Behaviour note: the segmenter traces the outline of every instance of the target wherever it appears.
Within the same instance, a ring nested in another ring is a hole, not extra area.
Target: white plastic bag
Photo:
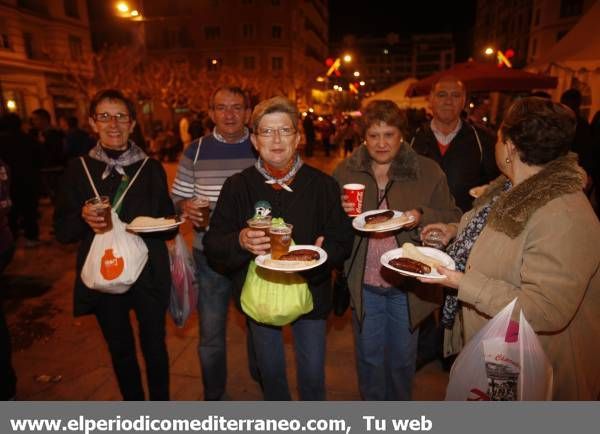
[[[173,242],[169,247],[169,252],[171,275],[171,294],[169,308],[170,315],[175,323],[178,327],[183,327],[190,314],[197,304],[198,294],[198,284],[195,275],[195,268],[193,259],[181,234],[178,234]]]
[[[111,209],[112,229],[106,232],[95,235],[81,272],[81,277],[84,284],[89,288],[108,293],[118,294],[125,293],[138,278],[148,259],[148,250],[141,237],[126,231],[126,226],[119,218],[115,211]]]
[[[512,312],[516,303],[516,298],[487,323],[463,348],[452,367],[445,400],[548,400],[552,399],[553,370],[535,333],[521,311],[518,330],[518,336],[515,342],[507,342]]]

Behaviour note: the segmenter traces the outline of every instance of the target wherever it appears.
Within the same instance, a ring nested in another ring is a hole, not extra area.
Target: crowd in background
[[[154,129],[146,136],[142,131],[129,100],[119,93],[98,96],[90,111],[91,132],[74,117],[60,117],[55,127],[47,110],[36,109],[26,124],[15,114],[5,114],[0,121],[0,157],[12,174],[9,193],[13,203],[7,219],[14,239],[23,231],[26,247],[39,246],[38,201],[44,195],[56,206],[55,231],[61,241],[83,240],[80,261],[99,227],[80,210],[85,197],[79,186],[87,182],[73,159],[85,156],[97,182],[112,194],[151,156],[160,161],[179,162],[179,170],[169,198],[163,168],[154,161],[146,183],[161,194],[162,203],[146,213],[158,217],[177,210],[194,222],[198,211],[191,205],[198,189],[215,184],[209,208],[220,217],[204,237],[206,229],[197,232],[194,243],[198,279],[237,275],[237,281],[216,284],[214,278],[205,285],[199,308],[201,340],[199,350],[207,399],[224,399],[226,375],[217,365],[223,365],[226,353],[224,332],[227,305],[239,292],[256,249],[253,232],[243,229],[250,215],[240,214],[227,226],[221,224],[245,200],[251,212],[255,201],[268,197],[277,210],[293,220],[302,214],[283,199],[291,187],[308,196],[302,207],[315,205],[309,198],[336,205],[329,210],[338,214],[320,215],[318,209],[309,213],[317,229],[303,234],[303,243],[321,245],[337,261],[327,265],[339,267],[355,248],[361,268],[349,270],[360,388],[363,399],[410,399],[412,378],[418,363],[420,341],[428,340],[425,325],[439,300],[420,305],[406,282],[392,283],[379,275],[379,254],[411,239],[408,232],[361,244],[359,236],[354,239],[344,214],[345,205],[337,186],[356,181],[370,186],[365,199],[370,209],[400,208],[414,215],[415,225],[456,223],[473,207],[471,188],[492,183],[498,197],[522,181],[521,175],[534,167],[542,173],[555,160],[564,165],[558,175],[578,174],[564,195],[576,195],[576,205],[593,229],[582,190],[598,211],[600,152],[600,113],[595,114],[591,124],[580,114],[581,96],[574,88],[563,93],[560,106],[540,94],[529,103],[530,111],[540,113],[536,119],[527,119],[527,106],[508,120],[525,124],[543,136],[538,123],[555,117],[573,130],[573,139],[565,132],[544,158],[528,161],[518,131],[504,129],[501,134],[516,142],[503,149],[493,130],[470,120],[464,111],[466,92],[461,82],[452,78],[437,83],[431,93],[433,115],[421,110],[401,110],[391,101],[371,103],[361,119],[341,114],[332,116],[300,115],[290,101],[274,98],[258,105],[250,122],[251,108],[238,88],[218,89],[211,99],[209,113],[192,113],[179,119],[176,127]],[[148,370],[151,399],[169,399],[164,319],[169,288],[165,239],[146,240],[154,258],[147,271],[121,304],[113,298],[97,296],[78,279],[76,307],[83,313],[95,312],[109,348],[124,399],[144,399],[129,318],[130,308],[148,321],[142,333],[157,334],[158,343],[142,335],[144,357],[157,368]],[[292,326],[308,369],[302,372],[302,399],[325,399],[324,374],[325,319],[329,310],[327,280],[332,270],[324,267],[321,274],[305,274],[315,302],[315,311],[302,317]],[[249,364],[267,399],[290,399],[279,333],[249,319]],[[301,156],[313,157],[317,148],[322,148],[325,156],[344,156],[332,178],[303,164]],[[111,147],[106,127],[113,122],[126,130],[125,140]],[[139,216],[141,199],[131,195],[125,206],[125,220]],[[80,197],[71,203],[64,183],[61,199],[58,184],[65,172]],[[482,222],[475,237],[492,232],[483,229],[494,200],[476,213]],[[532,282],[521,282],[517,265],[515,275],[495,277],[519,289]],[[594,384],[589,389],[569,390],[556,398],[573,399],[592,391]],[[216,304],[202,306],[218,285],[225,289]],[[409,333],[394,335],[393,330],[381,335],[395,321]],[[588,268],[575,292],[578,298],[587,288]],[[433,347],[441,349],[439,324],[432,334]],[[211,338],[222,341],[218,353],[205,347]],[[209,177],[220,171],[243,174],[230,179],[221,173],[217,182]],[[461,297],[477,307],[476,290]],[[381,362],[386,347],[399,357]],[[149,279],[153,267],[160,270],[161,282]],[[461,275],[448,275],[459,293]],[[507,187],[493,184],[502,171]],[[591,328],[574,312],[576,326]],[[117,120],[113,109],[127,114],[127,121]],[[236,131],[228,131],[228,116],[236,121]],[[502,306],[485,305],[490,317]],[[316,179],[326,190],[307,188]],[[552,300],[548,304],[559,312],[573,306],[554,306]],[[481,269],[501,275],[486,262]],[[238,152],[224,156],[223,145]],[[465,276],[473,276],[465,258]],[[206,336],[212,320],[214,336]],[[244,167],[225,166],[243,161]],[[543,315],[530,306],[532,316]],[[451,238],[462,236],[456,227]],[[555,283],[541,282],[542,289]],[[339,233],[345,223],[348,234]],[[210,316],[219,310],[218,321]],[[549,331],[563,338],[562,331]],[[282,150],[272,143],[284,143]],[[153,292],[160,293],[158,304]],[[203,169],[196,173],[198,161]]]

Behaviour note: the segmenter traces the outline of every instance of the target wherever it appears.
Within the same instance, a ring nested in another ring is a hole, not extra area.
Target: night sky
[[[393,32],[402,35],[408,35],[412,33],[427,33],[450,32],[454,34],[456,44],[458,61],[466,60],[470,55],[472,40],[472,32],[475,19],[475,12],[476,0],[457,1],[451,0],[442,1],[416,0],[390,0],[386,1],[378,0],[367,1],[347,0],[329,0],[330,26],[330,43],[338,42],[344,35],[350,33],[360,36],[384,36],[388,33]]]

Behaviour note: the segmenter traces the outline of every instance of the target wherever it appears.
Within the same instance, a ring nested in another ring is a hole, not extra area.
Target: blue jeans
[[[406,293],[393,288],[386,289],[372,287],[365,285],[363,289],[363,304],[365,313],[361,331],[354,311],[353,316],[359,386],[361,395],[364,400],[411,400],[412,383],[415,371],[418,337],[418,329],[411,333],[409,319],[408,302]]]
[[[228,307],[232,292],[232,283],[227,277],[213,270],[208,264],[204,252],[193,248],[193,253],[196,266],[196,274],[199,288],[198,305],[200,336],[198,351],[202,372],[205,400],[220,400],[225,392],[227,373],[226,342],[226,327]]]
[[[297,381],[301,400],[325,400],[325,346],[326,320],[299,319],[292,324],[297,370]],[[249,324],[254,344],[259,369],[262,381],[264,396],[264,400],[290,400],[291,397],[287,380],[282,328],[258,324],[250,319]]]

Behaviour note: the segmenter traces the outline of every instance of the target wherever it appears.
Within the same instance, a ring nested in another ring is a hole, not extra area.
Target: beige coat
[[[403,211],[422,207],[423,213],[421,224],[437,222],[457,222],[462,214],[449,191],[446,178],[439,166],[432,160],[418,155],[408,146],[402,145],[390,167],[388,177],[393,183],[388,193],[387,202],[390,209]],[[366,185],[363,201],[363,211],[376,209],[378,200],[378,190],[371,166],[371,159],[365,146],[361,146],[335,169],[333,176],[341,186],[347,183],[360,183]],[[408,291],[408,298],[411,326],[414,328],[436,308],[440,306],[442,299],[441,288],[431,285],[421,284],[415,279],[397,275],[394,284]],[[352,305],[361,323],[364,315],[362,300],[363,285],[368,239],[365,238],[358,249],[356,260],[348,277]],[[405,242],[411,242],[410,232],[403,230],[396,232],[396,240],[400,247]],[[360,239],[367,234],[357,232],[355,239],[353,251],[357,249]],[[351,258],[345,262],[347,271]]]
[[[490,213],[487,224],[471,251],[464,276],[460,283],[458,297],[463,303],[464,338],[467,342],[492,317],[517,296],[518,302],[513,316],[516,320],[520,307],[536,332],[554,370],[553,400],[596,400],[600,392],[600,298],[600,224],[581,188],[583,175],[572,154],[550,163],[540,172],[502,195],[498,200]],[[488,192],[476,202],[476,209],[502,187],[502,177],[491,185]],[[472,215],[472,211],[461,221],[463,227]]]

